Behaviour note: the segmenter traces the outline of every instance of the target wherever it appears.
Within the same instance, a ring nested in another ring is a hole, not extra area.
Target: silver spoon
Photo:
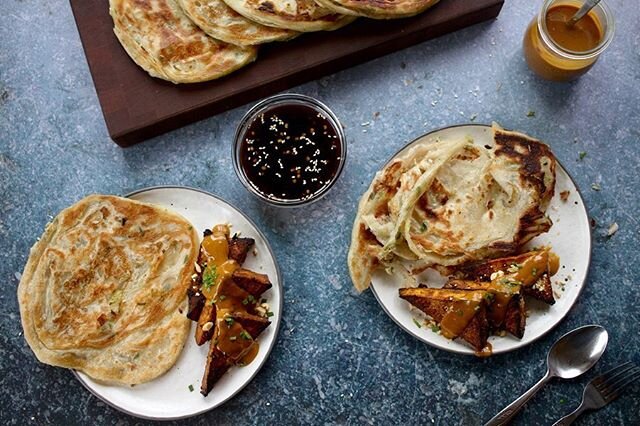
[[[580,8],[570,19],[566,24],[568,27],[572,27],[581,19],[593,8],[602,0],[586,0]]]
[[[608,342],[608,334],[603,327],[596,325],[588,325],[576,329],[564,335],[552,346],[547,357],[547,371],[544,377],[526,392],[506,407],[499,413],[485,424],[485,426],[494,426],[506,424],[550,379],[556,377],[564,379],[571,379],[579,376],[594,366],[605,350]]]

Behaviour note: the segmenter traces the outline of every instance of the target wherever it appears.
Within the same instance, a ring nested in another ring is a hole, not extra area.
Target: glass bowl
[[[327,194],[338,179],[343,169],[346,159],[347,150],[346,141],[343,128],[335,114],[323,103],[313,98],[304,95],[287,93],[269,97],[263,100],[248,110],[241,120],[236,131],[233,147],[233,163],[236,174],[246,189],[255,196],[268,204],[280,207],[297,207],[310,204],[318,200]],[[306,107],[316,111],[332,126],[340,146],[339,150],[338,165],[336,171],[327,183],[311,195],[306,197],[293,199],[273,197],[266,194],[259,190],[258,186],[249,178],[243,167],[241,159],[242,151],[242,146],[251,125],[260,115],[276,107],[289,105]]]

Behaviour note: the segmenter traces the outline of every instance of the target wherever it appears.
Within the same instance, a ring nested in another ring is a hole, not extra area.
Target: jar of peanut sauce
[[[607,5],[602,1],[573,26],[566,25],[569,20],[583,4],[585,0],[546,0],[538,16],[533,19],[524,36],[523,45],[524,56],[530,68],[542,78],[554,81],[567,81],[574,80],[588,71],[611,42],[614,31],[614,23],[611,11]]]

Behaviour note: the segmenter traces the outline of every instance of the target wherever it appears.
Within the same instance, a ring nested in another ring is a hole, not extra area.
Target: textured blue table
[[[0,296],[0,424],[132,424],[141,422],[112,409],[87,392],[68,371],[39,364],[22,338],[16,297],[17,273],[22,271],[30,248],[49,219],[64,207],[92,192],[120,194],[151,185],[178,184],[210,190],[240,207],[262,228],[276,251],[286,282],[283,323],[275,350],[259,375],[240,395],[216,411],[193,419],[193,424],[480,424],[543,376],[547,349],[558,336],[577,326],[595,322],[609,328],[610,346],[595,370],[575,381],[550,383],[517,418],[517,424],[549,424],[576,405],[587,380],[607,368],[630,359],[640,362],[638,291],[640,280],[638,139],[640,135],[640,36],[637,4],[630,1],[610,0],[619,25],[613,44],[587,76],[572,84],[553,84],[539,80],[528,71],[520,52],[521,35],[542,1],[508,0],[498,20],[429,42],[294,89],[327,102],[346,125],[350,153],[345,171],[332,193],[310,208],[283,211],[265,206],[250,196],[235,177],[229,153],[235,125],[248,105],[123,151],[109,140],[70,10],[65,1],[3,0],[0,18],[0,278],[5,286]],[[432,128],[471,121],[488,123],[494,120],[546,140],[580,186],[595,226],[592,270],[584,291],[567,318],[543,339],[517,352],[484,360],[452,355],[417,342],[396,326],[383,312],[369,292],[358,297],[351,287],[344,262],[356,203],[374,173],[388,158],[408,141]],[[582,417],[581,424],[640,424],[640,386],[636,385],[610,407]],[[615,221],[620,230],[608,239],[605,230]]]

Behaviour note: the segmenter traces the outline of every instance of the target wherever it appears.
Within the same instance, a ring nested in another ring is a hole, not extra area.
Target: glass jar
[[[588,71],[611,42],[614,31],[614,25],[613,16],[608,6],[602,1],[591,10],[583,19],[592,19],[600,32],[600,39],[596,46],[588,50],[582,51],[571,50],[557,43],[550,33],[547,25],[549,11],[554,7],[567,6],[578,9],[583,5],[584,0],[546,0],[538,16],[533,19],[524,36],[523,45],[524,56],[530,68],[542,78],[554,81],[567,81],[574,80]]]

